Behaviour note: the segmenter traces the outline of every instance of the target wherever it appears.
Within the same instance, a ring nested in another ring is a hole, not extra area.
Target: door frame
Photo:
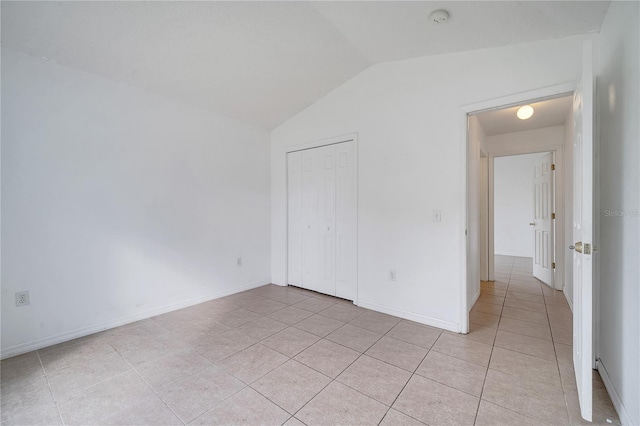
[[[495,259],[495,219],[494,221],[495,196],[494,192],[495,188],[494,174],[495,168],[495,158],[510,157],[517,155],[553,153],[553,163],[556,164],[564,165],[564,147],[561,145],[545,145],[538,147],[533,147],[503,151],[497,154],[489,154],[489,200],[488,204],[489,210],[489,244],[488,253],[491,267],[489,269],[489,280],[493,281],[495,277],[495,267],[493,259]],[[566,215],[564,201],[565,188],[564,175],[564,170],[560,169],[561,173],[556,173],[553,177],[553,199],[554,207],[553,211],[556,215],[554,226],[553,239],[553,253],[556,264],[556,270],[552,276],[553,286],[548,286],[558,290],[562,290],[564,285],[565,267],[565,251],[561,248],[565,246],[564,235],[565,237],[565,221]]]
[[[285,248],[284,265],[285,286],[289,286],[288,267],[288,259],[289,247],[288,240],[289,221],[288,217],[289,207],[288,191],[289,181],[288,177],[289,173],[288,167],[287,156],[289,153],[331,145],[348,142],[353,142],[353,147],[355,158],[355,184],[356,192],[355,196],[356,200],[356,214],[355,237],[356,241],[354,258],[355,266],[356,294],[353,301],[354,305],[358,305],[359,286],[358,273],[358,206],[359,202],[358,195],[358,176],[358,132],[347,134],[288,146],[281,152],[284,157],[285,171],[284,169],[285,177],[285,227],[284,236]]]
[[[468,127],[468,118],[470,114],[516,106],[536,100],[558,97],[565,94],[573,93],[576,89],[576,82],[572,81],[556,85],[513,94],[463,106],[460,109],[459,121],[461,130],[462,167],[466,175],[460,200],[462,207],[461,228],[465,237],[460,243],[461,262],[460,267],[461,273],[459,289],[459,332],[465,334],[469,332],[469,316],[467,292],[471,285],[469,281],[472,275],[468,273],[468,261],[475,265],[480,263],[479,256],[474,256],[467,243],[469,226],[469,200],[470,176],[465,172],[469,170],[471,160],[475,161],[470,154],[470,149]],[[495,267],[494,259],[489,256],[489,273],[491,278]],[[556,151],[558,147],[546,148],[540,152]],[[490,157],[490,169],[493,169],[493,159]],[[494,186],[490,175],[489,187]],[[489,235],[493,234],[493,228],[489,228]],[[490,213],[489,218],[490,225],[493,219]],[[491,198],[488,205],[492,204]],[[493,249],[491,243],[489,248]]]

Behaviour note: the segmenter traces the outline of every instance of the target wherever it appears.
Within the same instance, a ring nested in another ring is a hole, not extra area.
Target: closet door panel
[[[334,144],[326,147],[317,148],[320,156],[320,163],[319,174],[320,188],[319,199],[320,205],[318,211],[320,241],[319,254],[320,276],[319,291],[332,295],[336,295],[336,278],[335,274],[336,264],[336,242],[335,242],[336,222],[336,148]]]
[[[302,152],[294,152],[287,155],[288,222],[288,279],[286,283],[297,286],[302,286],[302,253],[303,233],[302,210]]]
[[[302,212],[303,234],[302,267],[302,287],[313,290],[319,291],[319,249],[321,236],[319,232],[319,197],[320,193],[319,184],[319,162],[320,156],[319,150],[315,149],[302,151]]]
[[[336,296],[355,301],[357,294],[357,186],[356,178],[357,174],[357,165],[355,155],[354,142],[347,142],[336,145],[336,233],[337,247],[336,266],[337,270],[336,277]]]

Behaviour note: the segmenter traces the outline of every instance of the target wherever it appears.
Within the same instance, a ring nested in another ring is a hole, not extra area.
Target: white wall
[[[272,281],[281,284],[286,283],[286,148],[301,143],[358,131],[359,148],[358,219],[358,300],[361,305],[458,331],[463,317],[460,290],[466,289],[465,264],[466,132],[461,106],[575,80],[584,36],[422,58],[376,65],[366,70],[293,118],[272,130]],[[442,222],[434,223],[431,219],[434,208],[442,211]],[[397,282],[388,281],[388,269],[397,269]]]
[[[612,2],[602,27],[597,50],[599,57],[597,72],[598,80],[598,109],[600,133],[600,208],[599,215],[601,236],[598,254],[600,258],[600,343],[599,352],[604,380],[623,423],[640,425],[640,289],[639,247],[640,227],[640,176],[639,167],[640,161],[638,112],[640,108],[639,29],[640,15],[639,2]]]
[[[533,189],[534,165],[540,158],[542,154],[527,154],[494,158],[494,249],[496,255],[501,255],[527,257],[533,257],[533,228],[528,225],[534,218]]]
[[[266,131],[155,96],[98,77],[2,49],[2,356],[43,346],[103,328],[264,283],[269,281],[270,198],[269,135]],[[14,291],[30,290],[31,306],[14,307]],[[243,266],[236,267],[236,256],[243,256]]]

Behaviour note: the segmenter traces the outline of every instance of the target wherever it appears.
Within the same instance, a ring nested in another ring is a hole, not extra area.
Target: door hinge
[[[556,267],[556,263],[554,262],[552,262],[552,269],[555,269]]]
[[[551,219],[556,219],[556,214],[554,213],[551,214]]]
[[[556,169],[556,168],[555,164],[551,164],[551,169],[552,171]]]
[[[591,244],[587,243],[584,244],[583,254],[591,255]]]

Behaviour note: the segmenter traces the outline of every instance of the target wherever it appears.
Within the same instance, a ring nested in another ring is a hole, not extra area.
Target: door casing
[[[565,223],[566,213],[564,208],[565,190],[564,170],[562,170],[565,161],[564,154],[564,147],[561,145],[547,145],[547,146],[525,147],[521,147],[512,150],[489,154],[489,200],[488,204],[489,212],[488,234],[489,244],[489,280],[495,279],[494,258],[495,254],[494,243],[494,231],[495,227],[494,218],[494,158],[516,155],[541,153],[552,152],[554,155],[554,163],[557,165],[555,177],[553,182],[554,188],[554,200],[556,217],[555,222],[555,231],[553,237],[553,243],[556,262],[556,271],[553,278],[553,282],[556,290],[563,290],[564,283],[565,261],[564,253],[565,239]]]

